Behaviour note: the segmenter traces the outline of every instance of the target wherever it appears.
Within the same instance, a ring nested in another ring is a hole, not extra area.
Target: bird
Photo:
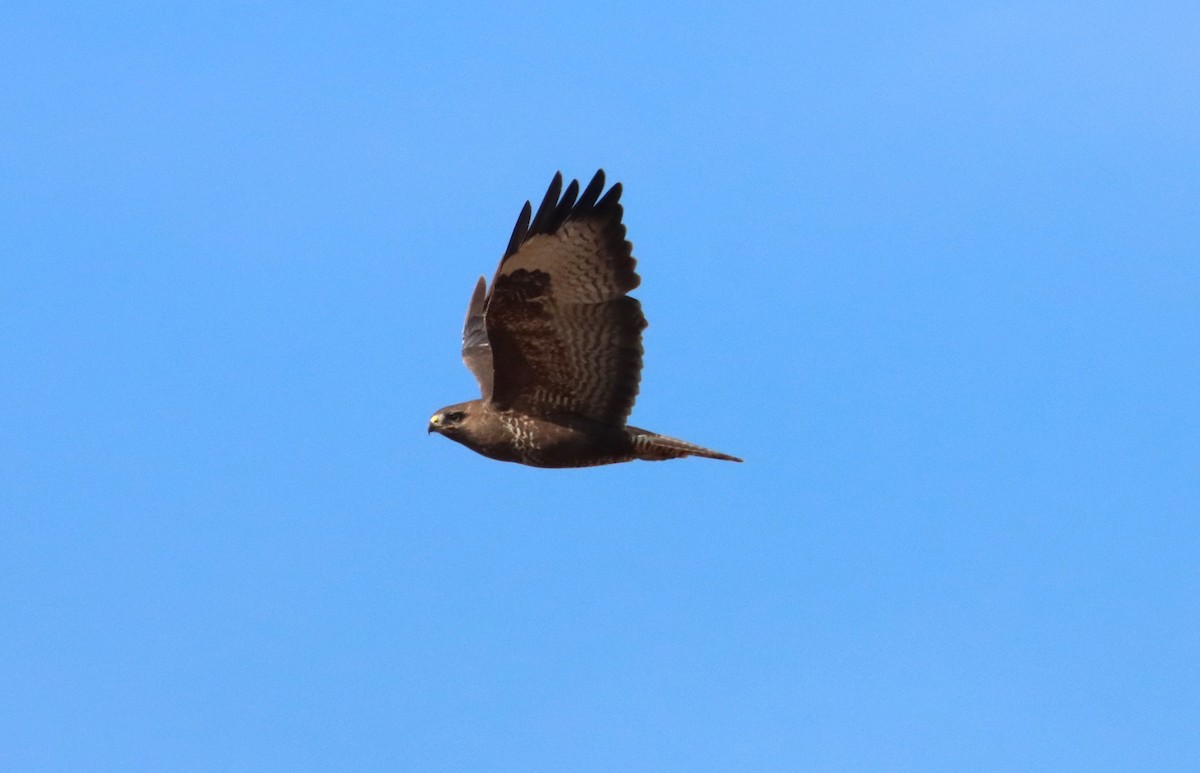
[[[642,331],[648,326],[639,301],[627,294],[641,284],[624,224],[620,182],[605,191],[605,173],[601,168],[582,191],[576,179],[563,190],[562,172],[556,173],[535,214],[528,200],[521,211],[490,287],[481,275],[471,296],[462,334],[462,359],[478,382],[482,398],[446,406],[431,416],[427,432],[438,433],[490,459],[544,468],[578,468],[640,460],[657,461],[693,456],[735,462],[743,459],[626,424],[639,390],[643,356]]]

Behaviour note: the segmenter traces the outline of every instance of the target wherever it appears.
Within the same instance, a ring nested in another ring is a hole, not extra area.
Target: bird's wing
[[[480,276],[472,295],[464,325],[462,344],[462,357],[464,362],[476,378],[484,400],[490,400],[493,388],[493,359],[485,322],[484,311],[486,296],[486,280]]]
[[[623,222],[619,182],[602,195],[605,174],[600,170],[580,195],[578,181],[572,181],[562,193],[562,174],[556,174],[536,214],[530,220],[531,206],[526,202],[487,296],[485,319],[494,365],[493,403],[536,415],[573,414],[616,426],[622,425],[633,407],[639,387],[643,348],[640,334],[647,324],[638,301],[625,294],[640,284]]]

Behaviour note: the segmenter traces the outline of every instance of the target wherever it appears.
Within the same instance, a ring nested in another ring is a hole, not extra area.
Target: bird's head
[[[452,437],[458,433],[469,416],[471,411],[471,406],[468,402],[445,407],[434,414],[429,421],[427,432],[431,433],[436,432],[445,436]]]

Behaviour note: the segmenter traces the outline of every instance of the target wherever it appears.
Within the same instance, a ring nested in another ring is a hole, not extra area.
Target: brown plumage
[[[638,392],[642,362],[641,332],[647,325],[639,302],[626,294],[640,284],[622,220],[621,185],[617,183],[602,196],[605,175],[601,169],[582,192],[574,179],[563,192],[561,173],[556,174],[535,215],[526,201],[489,291],[484,277],[479,278],[469,306],[463,334],[462,357],[480,385],[483,398],[445,407],[431,418],[428,431],[440,433],[490,458],[541,467],[581,467],[643,459],[652,461],[695,456],[741,462],[737,458],[682,441],[625,425]]]

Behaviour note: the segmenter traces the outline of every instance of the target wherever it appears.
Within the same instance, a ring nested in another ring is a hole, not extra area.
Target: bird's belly
[[[567,468],[593,466],[626,461],[632,458],[631,450],[623,432],[609,427],[587,426],[530,417],[522,417],[506,423],[510,429],[512,459],[505,459],[533,466],[547,468]]]

